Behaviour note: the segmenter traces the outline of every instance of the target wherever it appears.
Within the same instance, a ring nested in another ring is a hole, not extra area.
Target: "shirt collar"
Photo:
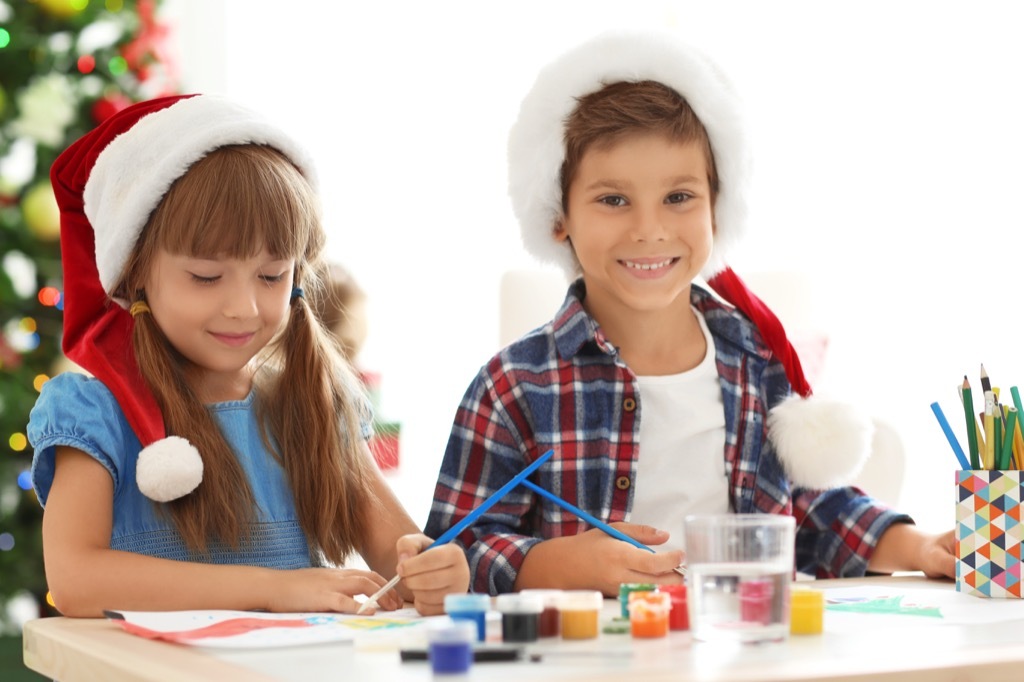
[[[553,332],[556,349],[562,359],[571,359],[589,342],[606,354],[615,355],[617,350],[606,338],[597,323],[582,306],[586,291],[583,279],[579,278],[570,284],[564,301],[553,321]],[[710,330],[716,338],[730,342],[744,351],[766,358],[770,356],[770,352],[765,346],[759,331],[753,323],[732,306],[695,282],[691,287],[691,304],[704,316]]]

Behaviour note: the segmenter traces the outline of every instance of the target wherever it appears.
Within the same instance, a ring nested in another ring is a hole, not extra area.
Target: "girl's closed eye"
[[[282,273],[273,275],[260,273],[260,278],[269,284],[275,284],[283,281],[287,273],[283,271]]]
[[[196,273],[189,272],[191,280],[197,284],[204,285],[211,285],[216,282],[220,279],[220,275],[210,276],[206,276],[200,275]]]

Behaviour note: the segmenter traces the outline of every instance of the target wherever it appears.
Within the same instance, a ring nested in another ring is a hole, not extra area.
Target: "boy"
[[[780,324],[724,263],[743,228],[745,187],[749,166],[737,102],[721,74],[701,55],[665,36],[617,33],[586,43],[546,68],[525,100],[509,139],[510,191],[527,249],[538,258],[559,263],[575,280],[554,320],[505,348],[482,369],[460,404],[440,472],[426,532],[433,537],[445,530],[537,457],[553,447],[556,456],[537,472],[536,483],[660,552],[652,554],[610,537],[519,486],[458,538],[467,551],[475,591],[497,593],[535,587],[599,589],[611,597],[622,582],[680,583],[672,569],[683,561],[682,518],[691,513],[757,512],[795,515],[797,523],[796,569],[822,577],[855,576],[867,571],[921,570],[932,576],[954,576],[953,534],[929,535],[916,530],[911,521],[853,488],[839,486],[857,471],[870,441],[870,426],[846,407],[814,400]],[[700,274],[724,301],[693,281]]]

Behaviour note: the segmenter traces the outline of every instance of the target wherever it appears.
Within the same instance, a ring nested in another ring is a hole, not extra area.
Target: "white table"
[[[625,680],[651,682],[662,680],[720,680],[727,681],[794,680],[978,680],[986,682],[1024,679],[1024,600],[1009,608],[1020,610],[1020,619],[971,625],[946,624],[923,627],[911,616],[901,630],[868,628],[855,632],[829,632],[829,611],[823,635],[792,637],[785,642],[759,645],[723,646],[692,642],[688,633],[672,633],[666,639],[638,640],[626,635],[602,635],[596,640],[577,642],[543,640],[529,650],[542,656],[541,662],[477,663],[463,679],[495,681],[508,680]],[[217,682],[240,680],[434,680],[428,663],[401,663],[396,650],[369,651],[348,643],[261,650],[203,649],[147,640],[128,634],[107,620],[48,618],[29,622],[24,629],[25,663],[30,668],[62,682],[81,680],[209,680]],[[816,588],[874,584],[898,589],[919,588],[954,590],[953,583],[910,576],[808,583]],[[609,617],[619,609],[616,601],[606,600],[604,616]]]

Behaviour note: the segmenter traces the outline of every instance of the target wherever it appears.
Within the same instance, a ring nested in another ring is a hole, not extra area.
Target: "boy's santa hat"
[[[203,461],[194,447],[182,436],[168,436],[161,412],[137,365],[131,339],[134,323],[128,307],[131,302],[116,298],[113,291],[147,221],[174,182],[197,161],[216,148],[238,144],[270,145],[286,155],[311,182],[315,182],[309,158],[294,141],[247,109],[221,98],[201,94],[159,98],[135,104],[112,116],[65,150],[51,167],[51,181],[60,210],[62,263],[64,279],[64,320],[63,349],[66,355],[110,389],[143,447],[137,466],[137,482],[144,495],[163,503],[191,493],[202,481]]]
[[[769,415],[770,437],[791,480],[798,486],[821,489],[846,484],[860,470],[870,447],[872,428],[869,418],[845,404],[811,397],[811,389],[803,374],[800,362],[778,319],[743,283],[727,265],[727,257],[741,240],[746,226],[748,186],[751,174],[751,162],[739,99],[728,79],[703,53],[667,34],[628,31],[604,34],[568,52],[543,69],[524,100],[508,139],[509,191],[526,249],[538,259],[558,265],[573,278],[581,272],[569,241],[557,241],[553,232],[562,215],[561,169],[565,158],[565,125],[580,98],[615,82],[657,81],[673,89],[687,101],[707,131],[720,183],[714,209],[716,231],[711,258],[701,274],[717,294],[746,314],[756,324],[769,348],[784,366],[795,395],[775,407]]]

